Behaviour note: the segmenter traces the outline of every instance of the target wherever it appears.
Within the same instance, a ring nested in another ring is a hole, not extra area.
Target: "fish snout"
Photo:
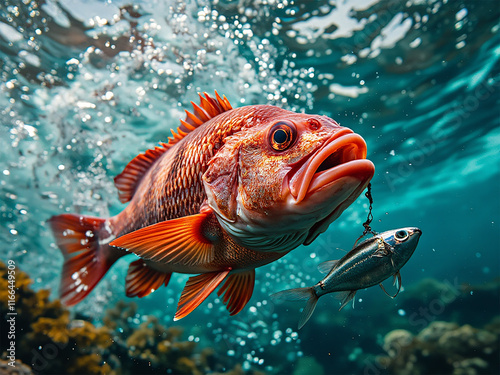
[[[419,237],[421,236],[422,232],[423,231],[419,228],[415,227],[411,228],[408,228],[408,230],[410,233],[410,237],[415,235]]]

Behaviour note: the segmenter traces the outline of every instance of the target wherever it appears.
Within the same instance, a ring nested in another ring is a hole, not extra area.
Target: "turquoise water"
[[[500,274],[500,157],[500,11],[495,1],[379,1],[375,0],[317,1],[138,1],[133,9],[124,1],[67,0],[39,2],[4,1],[0,6],[1,127],[0,132],[0,237],[2,260],[12,259],[34,279],[34,289],[49,288],[56,299],[62,258],[45,221],[54,214],[73,212],[105,217],[122,211],[112,180],[135,155],[166,139],[198,91],[225,93],[234,107],[252,104],[273,104],[290,110],[327,115],[363,136],[368,146],[368,157],[376,165],[373,187],[373,228],[379,232],[404,226],[418,226],[424,231],[415,254],[401,272],[407,295],[426,292],[420,281],[430,278],[446,285],[472,285],[465,303],[435,310],[428,316],[420,310],[433,302],[422,297],[421,303],[403,305],[405,290],[393,301],[376,288],[358,292],[355,308],[337,312],[337,300],[323,298],[309,324],[297,332],[299,306],[273,306],[268,295],[283,289],[315,284],[322,277],[315,268],[320,262],[340,258],[362,232],[369,202],[362,196],[310,246],[300,247],[281,260],[257,270],[254,296],[240,315],[230,318],[221,302],[213,295],[191,315],[177,323],[184,327],[186,339],[214,349],[230,368],[239,363],[244,369],[275,373],[301,373],[392,372],[389,368],[369,366],[364,354],[384,354],[381,342],[386,332],[400,328],[418,332],[434,319],[482,327],[500,311],[499,299],[475,297]],[[122,258],[86,300],[70,310],[100,325],[106,309],[124,298],[124,278],[129,261]],[[169,286],[137,302],[139,315],[155,314],[165,326],[171,325],[177,301],[187,276],[175,275]],[[451,311],[473,305],[479,314]]]

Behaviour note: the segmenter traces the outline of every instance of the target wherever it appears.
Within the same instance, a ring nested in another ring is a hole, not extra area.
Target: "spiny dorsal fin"
[[[186,114],[186,118],[180,121],[182,125],[177,128],[177,132],[172,130],[172,137],[169,137],[166,147],[170,147],[179,141],[190,132],[214,117],[233,108],[225,96],[221,98],[215,90],[215,99],[205,92],[203,94],[198,93],[200,100],[200,104],[198,105],[192,101],[193,111],[191,112],[185,110]]]
[[[144,175],[153,163],[164,153],[168,150],[165,143],[160,143],[160,146],[148,150],[144,153],[140,154],[130,161],[121,173],[114,178],[115,185],[118,191],[120,203],[125,203],[131,200],[139,183]]]
[[[171,130],[173,136],[168,138],[168,143],[162,143],[153,149],[148,150],[144,153],[140,154],[130,161],[121,173],[114,180],[119,193],[120,202],[125,203],[131,200],[143,176],[155,161],[173,145],[180,141],[189,133],[210,119],[232,108],[229,102],[225,96],[221,98],[215,90],[215,99],[205,92],[199,95],[200,99],[200,106],[191,101],[193,108],[193,112],[186,111],[186,119],[180,120],[181,124],[177,129],[177,131]]]

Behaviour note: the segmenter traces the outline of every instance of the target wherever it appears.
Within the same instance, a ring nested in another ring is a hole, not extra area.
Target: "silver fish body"
[[[393,275],[399,291],[401,285],[400,270],[412,256],[415,250],[422,232],[419,228],[403,228],[387,231],[370,238],[357,245],[340,260],[328,261],[319,265],[320,271],[327,273],[326,277],[312,287],[287,290],[272,295],[273,299],[300,300],[309,300],[299,322],[299,329],[305,324],[312,314],[316,305],[318,298],[328,293],[341,292],[339,296],[342,300],[341,309],[353,298],[357,290],[367,288],[379,284],[385,292],[382,282]]]
[[[341,260],[325,262],[320,269],[326,266],[333,266],[326,277],[313,287],[318,297],[325,294],[333,292],[362,289],[379,284],[390,276],[397,274],[410,258],[416,248],[421,232],[419,228],[401,228],[379,234],[364,241],[350,251]]]

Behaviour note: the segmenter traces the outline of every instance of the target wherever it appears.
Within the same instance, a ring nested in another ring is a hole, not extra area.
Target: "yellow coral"
[[[193,360],[187,357],[182,357],[177,360],[176,365],[176,371],[180,374],[186,374],[201,375],[201,372],[197,369],[196,364]]]
[[[157,349],[159,353],[165,354],[169,352],[171,350],[172,344],[169,340],[164,340],[160,342],[159,342],[157,346]]]
[[[53,342],[58,343],[67,344],[69,340],[67,325],[69,322],[68,312],[65,312],[61,317],[54,319],[52,318],[40,317],[36,322],[32,323],[31,327],[34,333],[37,334],[44,335],[50,338]]]
[[[100,375],[111,375],[115,373],[110,369],[112,368],[108,364],[104,363],[102,357],[98,354],[91,354],[77,357],[67,369],[67,374],[77,374]]]
[[[89,322],[81,320],[71,322],[73,323],[69,332],[70,337],[74,340],[77,345],[83,347],[96,346],[100,348],[107,348],[112,344],[112,340],[109,332],[107,328],[103,327],[97,328]]]

